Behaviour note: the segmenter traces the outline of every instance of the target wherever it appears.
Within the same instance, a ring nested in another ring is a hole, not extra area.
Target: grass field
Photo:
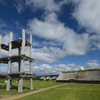
[[[67,82],[65,86],[62,86],[55,88],[40,92],[29,96],[18,99],[19,100],[27,100],[27,99],[31,100],[35,99],[36,100],[100,100],[100,84],[75,84],[77,83],[73,84],[67,84]],[[10,90],[12,91],[7,92],[5,91],[6,87],[6,82],[5,84],[4,79],[0,79],[0,94],[4,94],[17,95],[21,93],[17,93],[18,86],[18,82],[14,82],[14,80],[12,81],[12,85],[13,89]],[[31,90],[33,91],[38,90],[42,88],[45,88],[61,84],[64,84],[62,83],[57,83],[54,81],[41,81],[33,80],[33,84],[34,90]],[[31,92],[29,89],[29,80],[24,80],[23,85],[23,91],[22,95],[24,93]]]
[[[29,83],[30,85],[29,80],[24,80],[23,83],[23,93],[21,94],[25,93],[37,90],[41,88],[44,88],[53,86],[58,85],[63,83],[57,83],[54,81],[45,81],[33,80],[33,86],[34,90],[29,90]],[[11,91],[7,92],[6,91],[6,82],[5,84],[4,79],[0,79],[0,94],[7,94],[16,95],[20,93],[17,93],[18,86],[18,82],[16,82],[12,81],[12,87]]]
[[[3,97],[1,96],[0,96],[1,99]]]
[[[62,86],[48,90],[41,92],[25,97],[18,99],[19,100],[100,100],[100,84],[68,84],[64,86]]]

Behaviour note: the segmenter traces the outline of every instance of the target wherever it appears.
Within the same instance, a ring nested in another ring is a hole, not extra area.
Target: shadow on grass
[[[0,85],[0,89],[6,89],[6,85]]]
[[[0,89],[6,89],[6,85],[0,85]],[[18,90],[18,86],[15,86],[13,84],[11,89],[15,89]],[[23,86],[23,89],[28,89],[29,90],[31,88]]]
[[[18,90],[18,86],[15,86],[13,84],[11,89],[15,89]]]
[[[29,87],[27,87],[23,86],[23,89],[29,89]]]

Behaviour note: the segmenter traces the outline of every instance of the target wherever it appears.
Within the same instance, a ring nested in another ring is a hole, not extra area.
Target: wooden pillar
[[[22,46],[21,55],[23,55],[25,51],[25,31],[26,30],[22,29]],[[24,70],[24,59],[21,59],[20,64],[20,72],[23,72]]]
[[[32,77],[30,77],[30,90],[33,90],[33,84]]]
[[[13,33],[11,31],[10,33],[9,46],[9,56],[11,56],[11,55],[12,43],[11,45],[12,37]],[[11,78],[8,77],[7,80],[6,91],[10,91],[11,85]],[[11,60],[12,59],[8,58],[8,73],[11,73]]]
[[[12,34],[14,33],[10,32],[10,36],[9,43],[9,56],[11,56],[11,52],[12,46],[11,42],[12,40]],[[8,65],[8,73],[11,73],[11,60],[9,58]]]
[[[6,91],[10,91],[10,89],[11,77],[7,76],[7,80]]]
[[[24,54],[25,48],[25,31],[26,30],[22,29],[22,50],[21,54]]]
[[[20,75],[19,79],[18,90],[19,93],[23,92],[23,79]]]
[[[0,35],[0,59],[1,57],[1,49],[2,39],[2,35]],[[0,64],[0,72],[1,70],[1,62]]]
[[[32,34],[30,34],[30,58],[32,58]],[[32,62],[30,62],[30,74],[32,74]]]
[[[18,68],[18,72],[20,72],[20,60],[19,63],[17,64],[19,64]],[[18,50],[19,56],[20,54],[20,50],[21,50],[19,46]]]
[[[22,46],[21,55],[23,55],[25,50],[25,31],[26,30],[22,29]],[[19,79],[18,90],[19,93],[23,92],[23,79],[20,75]],[[23,56],[20,60],[20,72],[24,72],[24,59]]]
[[[30,34],[30,58],[32,58],[32,34]],[[30,90],[33,90],[33,86],[32,77],[30,77]],[[30,61],[29,64],[30,62],[29,66],[30,64],[30,74],[32,74],[32,63],[34,62]]]

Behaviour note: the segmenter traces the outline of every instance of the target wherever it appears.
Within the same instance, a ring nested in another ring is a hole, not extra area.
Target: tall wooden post
[[[11,56],[11,55],[12,43],[11,45],[12,37],[13,33],[11,31],[10,33],[9,46],[9,56]],[[10,91],[11,85],[11,80],[8,76],[7,81],[6,91]],[[11,73],[11,61],[9,57],[8,60],[8,73]]]
[[[11,42],[12,40],[12,34],[14,33],[10,32],[10,36],[9,45],[9,56],[11,56],[11,52],[12,46]],[[11,71],[11,60],[9,58],[8,65],[8,73],[12,72]]]
[[[21,55],[23,55],[25,51],[25,31],[26,30],[22,29],[22,46]],[[24,59],[21,59],[20,70],[20,72],[23,72],[24,70]]]
[[[2,35],[0,35],[0,59],[1,57],[1,49],[2,39]],[[0,64],[0,72],[1,70],[1,62]]]
[[[25,31],[26,30],[22,29],[22,48],[21,53],[23,56],[25,49]],[[19,92],[23,92],[23,79],[24,78],[20,77],[19,78],[18,91]],[[22,57],[20,60],[20,72],[24,72],[24,59]]]
[[[20,72],[20,60],[19,63],[18,72]],[[18,51],[20,56],[20,50],[21,50],[19,46]]]
[[[32,58],[32,34],[30,34],[30,58]],[[33,90],[33,86],[32,77],[30,77],[30,90]],[[29,63],[30,67],[30,74],[32,74],[32,63],[34,62],[30,61]]]
[[[32,34],[30,34],[30,58],[32,58]],[[30,74],[32,74],[32,63],[30,61]]]

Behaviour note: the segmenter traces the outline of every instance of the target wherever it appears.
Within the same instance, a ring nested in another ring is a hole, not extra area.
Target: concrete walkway
[[[25,96],[26,96],[37,93],[43,91],[57,87],[65,85],[68,85],[66,84],[61,84],[63,85],[58,85],[46,88],[45,88],[38,90],[27,93],[18,95],[13,95],[9,96],[11,95],[7,96],[6,96],[0,99],[1,100],[13,100],[21,98]]]

